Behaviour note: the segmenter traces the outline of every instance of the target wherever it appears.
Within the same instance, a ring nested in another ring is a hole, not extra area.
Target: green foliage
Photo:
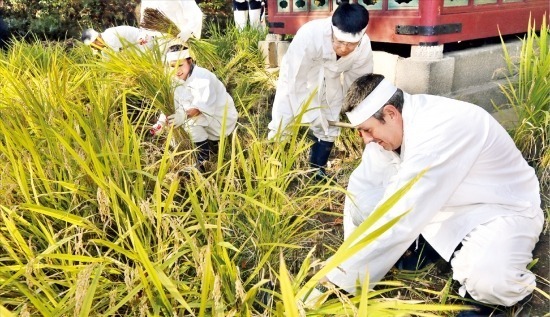
[[[269,106],[274,94],[277,73],[270,71],[264,67],[264,57],[258,46],[258,42],[265,37],[265,32],[252,28],[245,28],[242,32],[234,27],[223,29],[217,24],[210,24],[208,28],[211,35],[208,41],[216,47],[219,57],[210,63],[210,67],[227,86],[235,100],[237,105],[241,108],[239,112],[249,116],[253,115],[262,118],[266,116],[266,110],[270,111]],[[267,122],[262,121],[258,124],[267,126]]]
[[[230,11],[231,9],[232,11],[232,1],[228,0],[196,0],[197,4],[201,7],[202,10],[205,15],[213,15],[221,13],[222,15],[227,16]]]
[[[527,34],[522,40],[521,54],[517,63],[511,57],[503,44],[508,69],[511,75],[508,79],[508,84],[500,88],[506,96],[518,119],[518,123],[511,131],[512,137],[528,162],[534,166],[537,171],[543,188],[550,188],[550,63],[549,38],[550,28],[547,23],[546,15],[541,23],[540,32],[537,34],[535,21],[530,21]]]
[[[196,0],[197,3],[201,9],[204,15],[204,20],[207,24],[211,24],[215,23],[219,25],[224,29],[230,27],[233,21],[233,8],[231,0]],[[204,36],[208,37],[210,36],[208,27],[205,31]]]
[[[94,27],[100,29],[118,25],[137,25],[140,0],[4,0],[3,17],[11,32],[17,39],[31,35],[31,41],[36,37],[41,39],[54,40],[62,40],[72,38],[79,38],[82,28]],[[232,8],[231,1],[221,0],[213,1],[197,1],[203,12],[207,23],[219,23],[225,28],[232,23]]]
[[[82,29],[88,27],[97,27],[101,29],[115,25],[127,24],[136,25],[135,9],[139,2],[138,0],[128,0],[124,1],[112,0],[23,0],[4,0],[4,18],[12,34],[18,38],[32,34],[42,39],[61,40],[74,37],[78,38]]]
[[[251,35],[230,30],[236,47],[231,47],[221,34],[206,44],[196,43],[194,55],[199,63],[211,66],[232,90],[242,117],[235,132],[220,141],[220,151],[208,174],[200,175],[194,167],[187,137],[170,128],[161,138],[148,136],[148,126],[157,111],[171,112],[173,88],[158,49],[143,54],[131,49],[101,57],[92,55],[90,47],[78,46],[71,50],[57,44],[15,42],[5,54],[0,55],[0,119],[0,192],[0,297],[0,312],[34,316],[101,315],[144,316],[148,315],[249,316],[258,314],[287,316],[297,308],[296,293],[312,284],[302,284],[312,273],[313,245],[327,250],[325,257],[333,253],[318,237],[330,235],[317,218],[340,209],[344,191],[339,185],[324,183],[315,185],[308,183],[305,155],[310,143],[300,132],[303,127],[296,125],[289,138],[279,143],[266,141],[264,125],[257,118],[269,109],[254,99],[247,99],[247,94],[273,94],[272,78],[252,75],[265,72],[255,45],[245,39]],[[406,311],[440,310],[444,308],[412,305],[400,301],[377,298],[378,293],[367,293],[368,305],[377,305],[388,314],[399,315],[399,305],[387,308],[388,302],[408,305]],[[357,301],[341,297],[346,306],[333,299],[323,309],[341,314],[354,311]],[[206,58],[201,49],[224,44],[228,48],[213,50],[215,58]],[[272,301],[265,305],[260,294],[271,294]],[[267,287],[269,280],[275,287]]]

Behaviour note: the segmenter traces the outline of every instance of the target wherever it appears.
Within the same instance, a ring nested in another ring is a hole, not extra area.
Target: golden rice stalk
[[[150,8],[146,8],[143,14],[143,18],[140,26],[146,29],[152,30],[171,35],[176,37],[181,31],[177,25],[164,14],[164,13],[157,9]]]

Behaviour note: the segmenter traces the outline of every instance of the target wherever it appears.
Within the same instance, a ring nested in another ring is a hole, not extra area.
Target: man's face
[[[386,150],[395,150],[401,147],[403,139],[403,123],[401,113],[392,105],[386,105],[383,110],[383,118],[385,122],[382,122],[372,116],[356,127],[365,144],[372,142],[376,142]]]
[[[332,42],[333,48],[337,56],[344,57],[348,55],[354,51],[360,44],[361,40],[357,42],[349,42],[341,41],[337,38],[335,37],[333,32],[332,37]]]

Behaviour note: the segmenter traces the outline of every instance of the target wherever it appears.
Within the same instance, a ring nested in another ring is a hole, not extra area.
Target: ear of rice
[[[146,8],[143,14],[143,18],[140,26],[146,29],[152,30],[171,35],[175,37],[181,32],[177,25],[164,14],[164,13],[157,9],[150,8]]]

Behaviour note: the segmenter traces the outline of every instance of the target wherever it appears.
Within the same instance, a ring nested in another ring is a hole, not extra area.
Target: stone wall
[[[506,107],[506,99],[500,90],[500,85],[506,83],[506,65],[501,44],[491,44],[478,47],[444,53],[444,46],[412,46],[410,57],[405,58],[382,51],[374,51],[374,72],[382,74],[400,88],[409,93],[416,94],[424,93],[445,96],[474,103],[491,112],[495,112],[494,106]],[[269,34],[265,41],[260,42],[260,46],[265,55],[266,66],[270,68],[277,68],[290,42],[281,40],[279,35]],[[511,56],[518,56],[521,49],[521,41],[517,40],[505,42]]]

